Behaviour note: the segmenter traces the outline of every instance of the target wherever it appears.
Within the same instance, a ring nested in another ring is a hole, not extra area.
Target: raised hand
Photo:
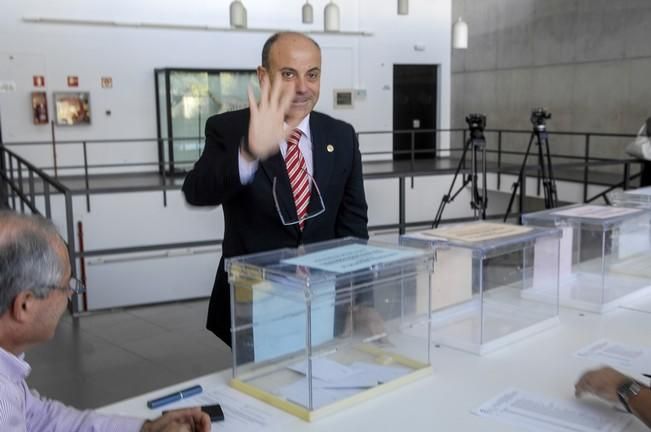
[[[264,75],[261,80],[261,96],[259,104],[255,100],[251,86],[248,90],[248,95],[250,111],[250,119],[248,135],[248,151],[252,156],[263,160],[278,152],[280,143],[286,139],[291,130],[284,127],[285,116],[291,104],[294,94],[293,88],[285,84],[279,75],[271,85],[268,75]]]

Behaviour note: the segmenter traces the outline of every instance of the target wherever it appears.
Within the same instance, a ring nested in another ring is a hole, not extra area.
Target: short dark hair
[[[288,31],[284,32],[278,32],[274,34],[268,38],[263,46],[261,57],[261,64],[265,69],[269,69],[269,59],[270,51],[274,43],[281,37],[286,36],[293,35],[302,37],[312,42],[316,48],[320,51],[321,50],[319,44],[315,40],[308,36],[302,33],[296,32],[291,32]]]
[[[55,226],[50,221],[39,216],[23,215],[0,209],[0,316],[6,312],[17,295],[23,291],[30,290],[37,298],[44,298],[59,284],[64,276],[65,264],[53,246],[53,241],[60,237]]]

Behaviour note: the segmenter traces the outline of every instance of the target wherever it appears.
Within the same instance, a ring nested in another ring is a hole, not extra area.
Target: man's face
[[[290,86],[294,93],[291,105],[284,120],[291,125],[296,125],[312,111],[318,100],[320,89],[321,55],[319,50],[312,41],[299,35],[283,35],[272,46],[269,53],[269,70],[261,67],[259,73],[268,75],[272,84],[279,78],[284,86]]]
[[[70,282],[71,274],[71,270],[67,252],[64,243],[59,239],[57,239],[55,249],[60,258],[64,264],[64,275],[57,285],[57,288],[50,290],[48,296],[40,300],[38,306],[39,310],[38,317],[35,322],[37,333],[36,337],[40,341],[50,340],[53,337],[61,317],[65,311],[71,293],[68,287]]]

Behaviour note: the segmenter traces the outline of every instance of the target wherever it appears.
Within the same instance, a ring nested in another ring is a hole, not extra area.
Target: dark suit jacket
[[[367,209],[362,178],[361,157],[355,131],[351,125],[318,112],[311,112],[310,125],[313,155],[313,176],[321,192],[325,207],[325,213],[306,221],[302,233],[297,225],[283,226],[276,210],[272,193],[273,178],[277,179],[277,195],[282,212],[296,220],[296,211],[291,193],[291,188],[284,161],[280,152],[260,163],[252,183],[242,186],[239,175],[238,160],[240,142],[248,136],[249,110],[245,109],[213,116],[206,122],[206,144],[202,155],[185,179],[183,190],[188,204],[200,206],[222,205],[225,223],[222,253],[209,305],[207,328],[230,346],[231,334],[230,290],[224,267],[224,258],[350,236],[368,239],[367,222]],[[308,211],[321,207],[313,189]],[[328,144],[334,147],[332,152],[327,151]]]

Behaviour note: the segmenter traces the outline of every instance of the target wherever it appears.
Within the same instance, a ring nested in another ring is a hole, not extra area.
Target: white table
[[[446,348],[432,348],[433,375],[420,381],[310,424],[289,415],[280,430],[303,431],[353,432],[370,431],[513,431],[518,430],[504,423],[474,415],[470,411],[510,387],[558,399],[574,399],[574,383],[582,371],[598,366],[573,355],[580,349],[599,339],[607,339],[624,344],[650,346],[651,314],[621,308],[602,315],[588,313],[562,308],[559,326],[535,335],[529,339],[482,357]],[[146,408],[146,400],[195,384],[201,384],[205,390],[226,383],[231,376],[231,370],[225,370],[101,408],[102,412],[153,418],[161,412]],[[625,431],[630,432],[648,430],[636,418]],[[220,430],[217,423],[212,430]]]

